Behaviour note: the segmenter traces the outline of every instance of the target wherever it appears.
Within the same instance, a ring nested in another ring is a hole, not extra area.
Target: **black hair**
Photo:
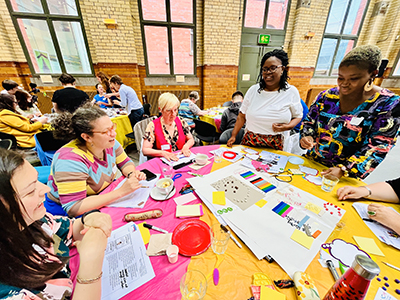
[[[15,98],[17,99],[18,103],[20,109],[25,111],[26,110],[33,107],[33,101],[29,102],[28,99],[31,95],[27,92],[23,90],[17,90],[15,94]]]
[[[74,77],[71,75],[67,73],[62,73],[60,77],[58,78],[60,82],[64,85],[68,84],[72,84],[76,81]]]
[[[232,99],[236,96],[241,96],[243,99],[244,97],[243,93],[239,90],[238,90],[236,91],[232,94]]]
[[[16,87],[18,87],[18,83],[12,80],[5,79],[2,83],[3,88],[8,91],[14,89]]]
[[[290,77],[288,75],[287,67],[289,63],[288,55],[287,54],[284,50],[279,49],[275,49],[271,51],[266,53],[263,57],[261,61],[260,68],[260,70],[257,82],[258,82],[260,86],[258,90],[258,94],[259,93],[266,88],[266,85],[263,79],[262,74],[262,69],[267,59],[271,57],[275,57],[281,61],[284,68],[280,79],[279,86],[279,90],[277,91],[283,90],[287,90],[288,88],[288,80],[290,80]]]

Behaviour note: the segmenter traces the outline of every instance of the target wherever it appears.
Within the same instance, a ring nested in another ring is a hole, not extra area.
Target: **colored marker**
[[[165,230],[157,227],[150,224],[145,223],[143,226],[146,228],[151,229],[158,231],[162,233],[168,234],[168,231]]]

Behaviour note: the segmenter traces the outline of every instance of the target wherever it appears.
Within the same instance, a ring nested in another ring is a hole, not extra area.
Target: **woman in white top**
[[[23,90],[17,90],[15,93],[15,97],[18,103],[18,106],[17,111],[23,116],[28,118],[29,119],[42,116],[42,114],[38,107],[32,102],[32,96],[27,92]]]
[[[283,150],[284,141],[290,134],[290,130],[296,126],[301,120],[303,111],[298,90],[287,83],[288,77],[287,67],[288,63],[288,57],[285,51],[276,49],[265,54],[261,62],[260,69],[259,82],[251,87],[247,92],[234,128],[231,137],[226,144],[230,147],[235,142],[236,136],[241,128],[246,122],[245,134],[242,140],[242,145],[265,147],[269,147],[279,150]]]

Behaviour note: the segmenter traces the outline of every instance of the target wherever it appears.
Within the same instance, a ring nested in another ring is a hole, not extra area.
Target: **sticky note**
[[[222,205],[226,205],[225,192],[223,191],[214,191],[213,194],[213,204]]]
[[[195,195],[193,193],[189,193],[178,197],[175,197],[174,200],[175,201],[177,205],[183,205],[187,203],[197,199]]]
[[[370,254],[375,255],[381,256],[385,256],[384,254],[380,249],[372,238],[361,237],[357,236],[353,236],[354,239],[360,248]]]
[[[283,294],[277,291],[272,289],[265,286],[261,286],[261,289],[260,300],[286,300],[286,295]]]
[[[308,249],[310,249],[314,240],[314,238],[312,237],[310,237],[305,233],[299,230],[298,231],[296,228],[291,237],[291,239]]]
[[[143,227],[144,224],[146,224],[146,222],[142,222],[144,223],[140,223],[138,226],[140,232],[145,245],[149,243],[150,237],[150,232],[148,228]]]
[[[312,236],[315,240],[322,232],[320,230],[316,230],[312,235]]]
[[[202,204],[196,204],[194,205],[178,205],[176,209],[176,217],[180,218],[189,217],[195,217],[202,216],[203,214]]]
[[[260,200],[254,204],[258,206],[261,208],[266,204],[267,204],[267,201],[264,199],[262,199]]]
[[[311,202],[308,202],[305,206],[306,209],[318,215],[322,209],[322,207],[320,207],[317,205]]]

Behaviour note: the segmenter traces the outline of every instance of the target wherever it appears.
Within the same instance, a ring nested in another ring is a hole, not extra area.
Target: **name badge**
[[[350,122],[351,125],[353,125],[357,126],[365,119],[362,117],[353,117]]]
[[[169,144],[163,144],[165,145],[161,145],[161,150],[166,151],[171,151],[171,145]]]

